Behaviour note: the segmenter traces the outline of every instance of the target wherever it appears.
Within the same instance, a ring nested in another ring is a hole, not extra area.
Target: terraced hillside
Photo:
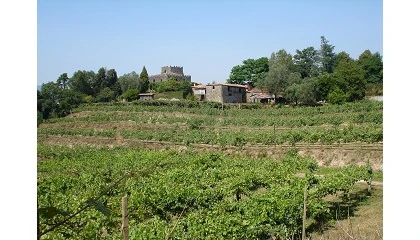
[[[121,239],[121,197],[128,196],[129,239],[299,239],[304,224],[307,236],[317,239],[332,238],[382,239],[382,227],[382,102],[363,102],[334,106],[266,109],[258,105],[222,105],[212,103],[151,101],[147,102],[101,104],[81,106],[65,118],[51,119],[38,126],[38,234],[41,239]],[[344,226],[343,222],[353,223]]]
[[[38,127],[38,141],[50,144],[81,144],[105,146],[140,146],[151,149],[182,149],[191,148],[201,151],[220,151],[230,154],[236,154],[258,158],[267,156],[275,158],[279,158],[291,148],[297,148],[300,153],[314,158],[320,165],[333,166],[344,166],[350,164],[364,165],[368,160],[374,169],[382,169],[382,153],[383,127],[382,102],[367,101],[349,104],[314,107],[264,109],[257,105],[242,105],[242,109],[235,105],[221,106],[217,104],[154,101],[154,102],[120,103],[89,105],[81,106],[66,118],[50,119]]]

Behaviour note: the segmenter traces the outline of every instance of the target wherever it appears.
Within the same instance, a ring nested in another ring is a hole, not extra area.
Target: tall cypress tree
[[[140,84],[139,91],[142,93],[146,92],[149,88],[149,79],[147,71],[144,65],[143,68],[140,74]]]

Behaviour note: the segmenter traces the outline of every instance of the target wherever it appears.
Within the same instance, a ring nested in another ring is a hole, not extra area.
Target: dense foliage
[[[353,59],[345,52],[335,53],[334,48],[324,36],[321,36],[321,42],[319,51],[312,46],[299,50],[298,48],[293,56],[283,49],[273,53],[269,59],[263,57],[257,60],[251,59],[244,60],[242,65],[238,65],[233,67],[229,78],[226,82],[233,83],[241,83],[250,82],[256,86],[265,88],[278,99],[282,98],[289,102],[294,104],[313,105],[318,101],[327,101],[334,104],[341,104],[344,102],[351,102],[363,99],[366,94],[382,94],[383,70],[382,56],[377,52],[373,54],[367,49],[357,59]]]
[[[284,239],[301,233],[303,204],[303,189],[309,185],[308,196],[307,217],[314,223],[334,219],[335,215],[330,212],[324,196],[342,191],[348,192],[356,181],[368,179],[370,175],[367,167],[350,166],[321,177],[316,175],[317,165],[313,160],[298,156],[294,150],[285,156],[281,162],[268,159],[254,160],[246,158],[228,157],[215,153],[198,155],[194,152],[181,153],[172,151],[156,152],[137,149],[121,148],[59,147],[40,144],[38,148],[38,157],[45,160],[38,164],[38,207],[40,226],[40,232],[44,232],[52,226],[88,204],[92,206],[52,231],[45,234],[41,239],[96,239],[102,237],[120,239],[121,197],[128,194],[128,215],[130,227],[130,239],[163,239],[169,237],[173,239],[266,239],[275,237]],[[112,185],[116,185],[101,196],[100,192]],[[115,182],[119,179],[124,179],[117,186]]]
[[[38,121],[38,125],[43,119],[61,117],[65,116],[70,113],[73,108],[78,106],[79,104],[83,102],[83,95],[78,92],[69,89],[65,87],[59,81],[56,83],[52,82],[42,85],[41,91],[37,91],[37,99]]]
[[[241,84],[245,84],[246,82],[250,82],[255,85],[259,80],[265,78],[269,68],[268,63],[268,57],[262,57],[256,60],[252,59],[248,59],[243,61],[243,65],[238,65],[233,67],[230,74],[229,79],[227,79],[227,83]]]

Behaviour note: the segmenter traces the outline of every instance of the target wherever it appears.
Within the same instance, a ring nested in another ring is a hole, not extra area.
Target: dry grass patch
[[[366,189],[366,183],[357,183],[354,191],[350,193],[350,199],[348,203],[339,200],[335,197],[330,196],[326,198],[333,206],[330,210],[335,210],[336,216],[335,222],[331,225],[318,226],[321,228],[319,229],[312,229],[314,230],[311,234],[311,239],[317,240],[326,239],[336,240],[340,239],[379,240],[383,239],[383,185],[375,185],[372,190],[372,195],[368,197]]]

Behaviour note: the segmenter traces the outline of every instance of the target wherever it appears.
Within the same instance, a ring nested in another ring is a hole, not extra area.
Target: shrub
[[[139,90],[137,89],[130,89],[128,90],[122,94],[122,98],[126,99],[128,101],[132,101],[137,99],[138,98]]]
[[[337,88],[336,89],[328,94],[328,101],[333,104],[342,104],[346,102],[348,97],[348,95],[344,93],[341,89]]]

